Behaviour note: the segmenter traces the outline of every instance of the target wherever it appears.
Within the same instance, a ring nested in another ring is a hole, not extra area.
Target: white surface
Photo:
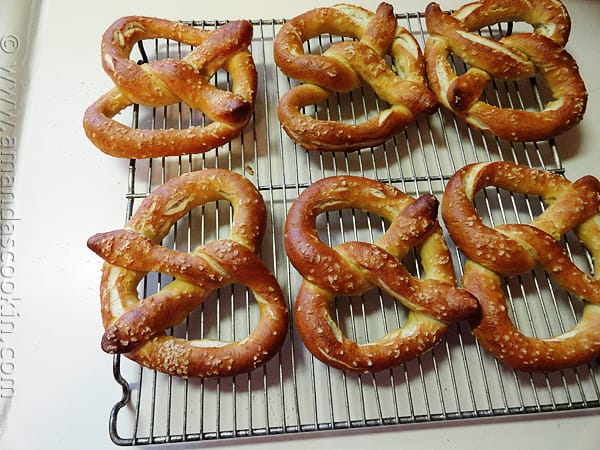
[[[110,82],[100,69],[99,46],[101,33],[114,19],[127,14],[153,15],[170,19],[271,18],[291,17],[323,2],[220,1],[120,1],[85,2],[70,0],[47,0],[41,7],[30,60],[30,79],[25,84],[24,112],[17,141],[18,161],[15,194],[17,208],[15,280],[19,316],[14,319],[15,330],[5,341],[14,351],[15,393],[8,410],[0,410],[0,449],[30,449],[113,448],[108,435],[107,414],[121,392],[111,376],[111,358],[99,350],[101,327],[97,295],[100,261],[84,246],[88,237],[98,231],[110,229],[122,223],[127,162],[111,158],[95,149],[86,139],[81,126],[82,113],[89,103],[109,88]],[[598,447],[600,417],[596,411],[569,416],[529,417],[409,426],[354,432],[246,440],[236,443],[195,443],[182,448],[212,447],[223,448],[303,448],[307,446],[342,448],[453,448],[474,449],[511,447],[588,449]],[[600,142],[597,122],[600,117],[599,49],[596,29],[600,21],[600,1],[567,1],[574,26],[568,48],[578,61],[591,98],[583,124],[559,139],[562,160],[570,179],[589,173],[600,176],[595,143]],[[424,10],[426,1],[407,1],[395,3],[397,12]],[[358,1],[354,2],[373,9],[379,1]],[[462,2],[444,1],[441,6],[450,8]]]

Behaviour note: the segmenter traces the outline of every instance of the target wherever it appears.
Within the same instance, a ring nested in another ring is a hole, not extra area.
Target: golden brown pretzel
[[[432,348],[444,334],[449,324],[476,312],[478,307],[476,300],[464,290],[456,287],[453,267],[450,254],[437,219],[437,200],[429,194],[416,200],[393,187],[368,179],[351,176],[338,176],[319,180],[307,188],[293,204],[289,211],[285,226],[285,248],[291,262],[304,278],[295,302],[294,313],[298,332],[310,352],[323,362],[339,369],[354,371],[376,371],[391,367],[413,358]],[[346,337],[330,314],[329,307],[335,295],[360,295],[376,285],[399,301],[409,309],[409,318],[404,326],[375,341],[360,344]],[[380,215],[391,223],[386,233],[374,244],[350,242],[331,248],[321,241],[316,230],[317,216],[323,212],[344,208],[356,208]],[[425,275],[424,279],[415,279],[402,265],[401,260],[415,247],[419,248]]]
[[[252,34],[252,25],[246,21],[238,21],[227,23],[214,30],[203,30],[190,26],[162,19],[132,16],[122,18],[114,22],[103,35],[101,51],[103,68],[115,83],[115,88],[102,96],[86,110],[83,123],[87,136],[100,150],[113,156],[129,158],[142,158],[188,154],[204,152],[224,144],[237,136],[249,121],[253,112],[257,85],[257,75],[252,56],[248,50]],[[194,109],[200,110],[208,117],[210,124],[182,129],[131,129],[112,118],[122,110],[135,103],[153,107],[167,106],[181,101]],[[139,65],[129,59],[132,48],[139,40],[159,38],[166,38],[196,47],[182,59],[168,58]],[[231,74],[232,91],[226,91],[218,88],[209,81],[217,71],[222,68]]]
[[[382,2],[375,13],[353,5],[339,4],[332,7],[316,8],[287,21],[275,37],[274,46],[275,62],[283,73],[304,83],[289,90],[281,98],[278,110],[278,116],[284,130],[297,143],[309,150],[340,151],[350,151],[380,144],[401,131],[419,115],[432,113],[438,105],[433,95],[426,87],[423,57],[417,42],[409,32],[398,24],[391,5]],[[363,83],[370,85],[378,96],[390,105],[374,117],[360,123],[350,123],[315,119],[302,113],[301,109],[305,106],[318,103],[326,99],[334,92],[344,92],[359,88]],[[357,40],[335,43],[321,55],[306,54],[303,47],[304,42],[325,32]],[[393,64],[392,68],[385,60],[386,55],[392,56]]]
[[[88,246],[105,260],[101,284],[102,319],[106,330],[102,340],[102,348],[109,353],[126,353],[127,357],[145,366],[170,374],[189,377],[225,376],[248,371],[267,361],[280,348],[287,331],[288,316],[283,294],[275,278],[256,255],[263,237],[266,218],[264,202],[255,187],[241,175],[221,169],[209,169],[182,175],[167,182],[149,195],[123,229],[95,235],[89,239]],[[206,339],[187,340],[164,334],[165,330],[179,323],[215,289],[236,281],[249,287],[260,307],[260,321],[243,341],[226,342]],[[184,253],[163,247],[159,243],[176,221],[195,207],[219,199],[230,200],[233,210],[230,238],[210,242],[191,253]],[[138,283],[150,270],[173,276],[174,280],[157,293],[139,301],[137,290]]]
[[[442,215],[451,237],[468,259],[464,269],[463,286],[477,297],[481,306],[481,316],[473,322],[473,333],[486,349],[508,365],[521,370],[552,370],[575,366],[588,362],[600,354],[600,182],[592,176],[586,176],[572,183],[557,174],[504,162],[470,164],[457,172],[449,181],[442,202]],[[583,316],[574,328],[559,335],[548,338],[536,338],[522,334],[510,319],[500,275],[515,275],[531,271],[539,263],[548,274],[567,291],[584,300]],[[476,212],[473,201],[476,194],[488,185],[512,191],[539,196],[550,206],[530,224],[507,224],[492,228],[486,225]],[[562,236],[574,229],[582,242],[590,251],[594,261],[594,277],[589,276],[575,266],[559,242]]]
[[[570,18],[564,6],[557,0],[543,0],[532,2],[525,0],[481,0],[463,6],[450,15],[442,11],[437,3],[430,3],[426,9],[426,22],[430,37],[426,40],[425,55],[428,82],[440,102],[457,116],[475,127],[504,139],[514,141],[542,141],[557,135],[578,123],[582,119],[587,103],[587,92],[578,70],[576,62],[564,48],[570,31]],[[482,96],[484,88],[491,79],[516,80],[535,76],[536,72],[540,73],[551,91],[552,98],[540,112],[509,108],[503,108],[486,103]],[[475,32],[483,27],[506,21],[526,21],[534,27],[533,33],[519,33],[496,40],[482,36]],[[458,76],[448,59],[451,53],[462,59],[470,68],[462,75]]]

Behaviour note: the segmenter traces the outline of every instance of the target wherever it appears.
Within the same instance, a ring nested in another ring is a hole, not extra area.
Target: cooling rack
[[[180,379],[142,368],[123,357],[114,357],[113,374],[123,391],[110,413],[109,432],[115,444],[132,445],[225,439],[395,425],[487,417],[581,410],[600,407],[600,371],[597,360],[583,367],[544,374],[531,374],[508,369],[480,348],[464,322],[451,327],[445,339],[430,352],[399,367],[374,374],[351,374],[324,366],[305,350],[292,325],[281,352],[268,364],[249,373],[222,379]],[[259,76],[258,96],[254,117],[241,136],[225,146],[201,155],[129,161],[126,220],[153,188],[182,173],[209,167],[223,167],[246,175],[260,190],[267,205],[269,224],[260,255],[279,280],[291,308],[301,280],[287,260],[283,247],[283,227],[287,210],[303,189],[315,180],[334,174],[360,175],[394,185],[410,195],[433,194],[441,198],[446,181],[459,168],[470,162],[504,160],[560,173],[564,172],[555,142],[513,143],[502,141],[473,130],[442,109],[410,126],[406,131],[382,145],[349,154],[309,152],[295,145],[281,130],[276,112],[279,96],[297,83],[278,72],[272,57],[272,42],[284,20],[253,20],[254,34],[251,46]],[[571,328],[581,314],[581,303],[554,285],[544,272],[534,272],[505,280],[512,318],[526,334],[545,337]],[[169,331],[176,336],[242,340],[257,321],[258,311],[248,290],[235,284],[219,290],[180,325]],[[335,316],[344,332],[359,342],[375,339],[404,323],[407,314],[399,304],[376,289],[360,297],[340,297],[334,304]],[[179,221],[163,244],[184,251],[228,234],[231,215],[230,204],[218,202],[193,211]],[[476,199],[478,210],[489,225],[530,221],[545,208],[539,198],[486,188]],[[320,236],[332,246],[347,240],[373,241],[385,231],[386,223],[380,218],[356,210],[325,213],[318,222]],[[367,88],[334,97],[308,111],[318,117],[357,122],[384,107]],[[125,120],[140,128],[177,128],[206,123],[206,118],[182,104],[158,109],[135,107]],[[491,104],[539,109],[546,95],[543,84],[534,79],[523,82],[496,82],[484,93]],[[183,55],[192,49],[178,43],[160,39],[142,42],[135,52],[140,60]],[[411,31],[422,45],[427,36],[421,13],[398,14],[399,22]],[[576,238],[567,235],[566,246],[579,267],[592,271],[591,260]],[[172,280],[160,274],[149,274],[140,285],[140,295],[147,296]],[[308,41],[306,50],[319,53],[339,38],[322,36]],[[499,37],[511,31],[511,24],[481,31]],[[421,274],[417,256],[404,261],[414,275]],[[226,88],[230,80],[225,72],[218,72],[213,82]],[[450,244],[458,273],[462,269],[463,256]],[[223,22],[215,20],[190,23],[203,28],[214,28]],[[466,69],[461,61],[454,61],[458,71]]]

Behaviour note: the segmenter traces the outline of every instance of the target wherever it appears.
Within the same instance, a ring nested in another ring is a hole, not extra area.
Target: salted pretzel
[[[458,117],[479,129],[510,141],[541,141],[556,136],[580,122],[586,109],[587,93],[575,60],[564,48],[569,35],[571,23],[565,7],[557,0],[543,0],[532,2],[525,0],[482,0],[467,4],[450,14],[443,12],[437,3],[430,3],[426,9],[426,23],[430,37],[426,40],[425,54],[428,83],[440,102]],[[483,94],[485,87],[492,79],[505,80],[518,80],[534,77],[538,72],[544,80],[553,98],[539,111],[496,106],[486,102]],[[481,28],[505,21],[525,21],[533,26],[533,32],[513,34],[497,40],[483,36],[476,32]],[[463,75],[457,75],[449,60],[450,53],[456,55],[468,65],[469,69]]]
[[[252,56],[248,49],[252,36],[252,25],[246,21],[236,21],[225,24],[214,30],[204,30],[180,23],[156,18],[132,16],[118,19],[103,34],[101,52],[103,68],[116,86],[103,95],[86,110],[83,123],[88,138],[102,151],[113,156],[128,158],[143,158],[201,153],[227,143],[239,134],[249,121],[253,112],[257,85],[257,75]],[[119,112],[135,103],[151,107],[168,106],[182,101],[191,108],[202,111],[207,118],[206,124],[179,129],[133,129],[113,119]],[[193,50],[181,59],[169,58],[139,64],[129,59],[133,46],[142,39],[164,38],[193,46]],[[211,79],[220,68],[231,74],[231,91],[223,90],[211,83]]]
[[[377,371],[395,366],[418,356],[432,348],[442,337],[450,324],[477,312],[477,301],[466,291],[455,286],[455,276],[450,254],[437,219],[438,201],[432,195],[425,195],[416,200],[393,187],[369,179],[353,176],[334,176],[317,181],[308,187],[290,207],[285,226],[285,248],[290,261],[302,276],[303,280],[295,302],[294,313],[297,331],[310,352],[321,361],[333,367],[350,371]],[[359,295],[377,286],[407,307],[409,311],[408,321],[400,328],[392,331],[381,339],[361,344],[346,337],[330,313],[330,304],[336,295]],[[317,216],[323,212],[346,208],[355,208],[377,214],[390,222],[389,229],[373,244],[362,242],[347,242],[331,248],[320,240],[316,227]],[[424,279],[416,279],[402,264],[402,260],[414,247],[418,247],[424,271]]]
[[[442,202],[442,215],[451,237],[467,258],[462,285],[479,299],[481,307],[480,317],[473,321],[473,333],[486,349],[503,362],[515,368],[529,371],[562,369],[586,363],[600,355],[600,182],[592,176],[586,176],[572,183],[559,175],[506,162],[470,164],[459,170],[448,182]],[[580,298],[584,303],[582,317],[574,328],[556,336],[545,338],[524,335],[514,324],[509,315],[501,276],[518,275],[532,270],[539,264],[553,280],[568,292]],[[541,197],[548,207],[529,224],[505,224],[492,228],[485,224],[474,208],[473,200],[478,192],[488,186]],[[560,241],[564,234],[574,230],[583,244],[590,252],[594,262],[594,275],[590,276],[574,266]]]
[[[208,169],[182,175],[167,182],[148,195],[123,229],[95,235],[88,240],[88,247],[104,259],[101,286],[101,309],[105,331],[102,341],[102,349],[109,353],[121,353],[144,366],[170,374],[187,377],[211,377],[231,375],[248,371],[264,363],[278,351],[286,335],[288,319],[286,303],[277,281],[257,255],[265,229],[266,214],[263,200],[256,188],[240,174],[220,169]],[[260,318],[254,329],[243,340],[229,342],[210,339],[185,339],[166,334],[165,330],[180,323],[195,308],[202,304],[214,289],[237,281],[251,290],[260,308]],[[179,219],[195,207],[221,199],[229,200],[233,209],[230,238],[211,241],[190,253],[181,252],[161,246],[160,242]],[[171,275],[175,279],[156,293],[140,300],[136,289],[140,281],[150,271]]]
[[[434,96],[426,87],[423,57],[419,46],[408,30],[398,24],[391,5],[382,2],[374,13],[358,6],[342,4],[310,10],[284,23],[274,40],[274,55],[276,64],[284,74],[304,83],[287,91],[279,101],[278,116],[283,128],[293,141],[309,150],[334,151],[350,151],[381,144],[404,129],[420,115],[432,113],[437,106]],[[378,97],[390,105],[374,117],[359,123],[348,123],[343,121],[321,120],[302,113],[302,108],[308,105],[317,105],[336,92],[347,92],[358,88],[364,84],[371,86]],[[355,39],[334,43],[321,55],[306,53],[303,47],[305,41],[325,33]],[[385,61],[386,56],[392,57],[392,66]]]

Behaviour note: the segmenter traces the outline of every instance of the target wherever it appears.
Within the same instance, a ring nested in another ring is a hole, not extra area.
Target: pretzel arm
[[[535,68],[533,63],[517,50],[501,45],[490,39],[484,38],[472,33],[456,18],[443,12],[437,3],[430,3],[426,9],[426,22],[428,30],[434,35],[443,35],[450,51],[454,53],[469,65],[482,69],[493,77],[501,79],[510,79],[530,77],[535,75]]]
[[[582,316],[575,327],[554,337],[543,339],[525,335],[515,327],[508,314],[501,278],[494,273],[473,262],[467,262],[463,279],[463,286],[479,300],[481,309],[479,319],[473,321],[473,333],[477,339],[485,343],[486,348],[502,361],[514,368],[527,371],[548,371],[577,366],[586,363],[600,354],[600,306],[587,304]]]

